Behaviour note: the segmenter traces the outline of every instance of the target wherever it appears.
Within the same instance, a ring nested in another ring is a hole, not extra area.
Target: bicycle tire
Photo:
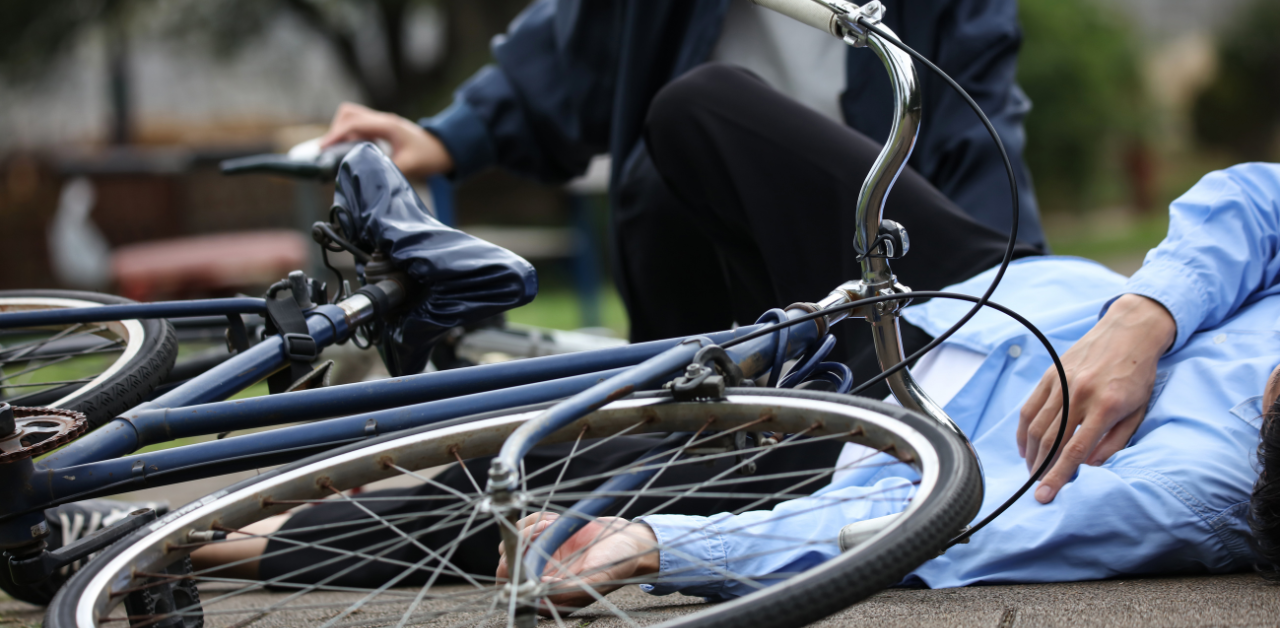
[[[140,319],[129,321],[117,321],[115,331],[126,338],[126,348],[121,357],[82,386],[59,388],[33,399],[14,401],[20,405],[35,405],[57,407],[85,413],[93,429],[145,400],[148,394],[162,382],[173,366],[177,353],[176,333],[169,322],[161,319]],[[76,291],[52,290],[0,290],[0,311],[64,308],[136,303],[130,300],[111,295]]]
[[[609,405],[559,432],[549,440],[569,441],[588,430],[614,430],[639,415],[645,432],[683,432],[710,414],[744,425],[766,415],[778,425],[811,425],[812,435],[835,434],[890,450],[886,443],[892,443],[900,459],[918,468],[921,479],[906,511],[874,538],[786,581],[729,602],[705,605],[700,612],[662,622],[662,626],[756,626],[767,628],[804,625],[835,613],[899,581],[916,567],[939,554],[949,539],[976,515],[982,495],[980,471],[971,451],[955,434],[927,418],[904,409],[868,399],[810,391],[730,389],[727,403],[675,403],[664,393],[646,393]],[[133,573],[157,573],[189,555],[189,531],[207,529],[214,521],[235,529],[286,510],[288,501],[319,499],[327,493],[320,487],[328,481],[341,491],[396,472],[387,469],[402,464],[412,469],[449,459],[446,451],[465,458],[479,450],[495,452],[510,431],[536,413],[536,407],[484,414],[375,438],[264,473],[177,510],[105,551],[70,580],[48,609],[44,624],[49,628],[92,627],[112,612],[112,592],[135,585]],[[364,614],[361,625],[377,624]]]

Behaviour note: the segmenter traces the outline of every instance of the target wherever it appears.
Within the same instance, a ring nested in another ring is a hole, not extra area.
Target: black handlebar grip
[[[326,168],[315,161],[309,160],[294,160],[284,155],[270,154],[264,154],[226,160],[220,163],[221,171],[224,175],[234,175],[254,173],[276,174],[290,177],[308,179],[332,179],[335,175],[335,168]]]

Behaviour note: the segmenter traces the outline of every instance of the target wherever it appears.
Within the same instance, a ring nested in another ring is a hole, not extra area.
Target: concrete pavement
[[[1280,625],[1280,585],[1272,585],[1253,573],[1222,576],[1150,578],[1055,584],[973,587],[957,589],[925,590],[900,589],[887,591],[816,625],[826,628],[852,628],[901,624],[926,628],[947,626],[1088,628],[1093,626],[1244,627]],[[164,499],[177,506],[256,472],[251,472],[135,493],[121,498],[143,500]],[[624,590],[610,596],[640,596],[638,603],[652,608],[647,624],[692,611],[700,605],[699,600],[677,596],[645,599],[641,592]],[[43,610],[0,596],[0,628],[26,628],[40,625]],[[294,613],[263,622],[260,626],[309,626],[323,623],[323,613]],[[615,619],[589,608],[574,614],[579,626],[589,623],[593,628],[603,628],[619,623]],[[356,625],[383,625],[375,609],[366,609]],[[269,593],[242,600],[247,606],[261,606],[267,598],[284,594]]]
[[[923,628],[965,626],[997,628],[1046,627],[1079,628],[1102,627],[1259,627],[1280,625],[1280,586],[1269,584],[1253,573],[1223,576],[1152,578],[1057,584],[976,587],[935,590],[889,590],[816,625],[825,628],[855,628],[892,625],[917,626]],[[0,628],[23,628],[39,626],[42,609],[7,600],[0,600]],[[691,611],[701,605],[695,599],[674,596],[649,599],[652,612],[645,619],[656,622]],[[260,626],[309,626],[324,622],[326,613],[298,612],[263,622]],[[606,628],[619,622],[589,607],[574,615],[570,625]],[[384,623],[377,609],[365,609],[354,623],[364,626],[394,624],[399,617],[392,612]],[[264,594],[257,599],[245,599],[246,604],[261,605],[265,598],[284,594]],[[612,596],[643,596],[639,592],[623,590]]]

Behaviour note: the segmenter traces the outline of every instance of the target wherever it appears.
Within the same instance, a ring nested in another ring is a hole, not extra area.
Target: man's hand
[[[1157,361],[1171,346],[1176,336],[1176,322],[1159,302],[1129,293],[1117,299],[1096,326],[1062,356],[1071,396],[1070,413],[1059,457],[1042,479],[1034,497],[1041,503],[1049,503],[1082,463],[1099,465],[1125,446],[1143,420],[1155,380]],[[1061,387],[1056,369],[1049,368],[1021,410],[1017,438],[1020,454],[1025,458],[1030,472],[1034,472],[1047,456],[1057,432],[1062,406]]]
[[[555,583],[556,594],[546,597],[548,602],[558,607],[586,607],[597,600],[582,588],[588,585],[602,596],[624,585],[617,582],[641,575],[656,573],[659,569],[659,555],[656,536],[648,525],[614,517],[601,517],[589,524],[575,534],[554,553],[541,578],[544,583]],[[558,514],[541,512],[525,517],[516,523],[522,534],[528,540],[535,539],[558,518]],[[500,561],[496,574],[499,579],[507,578],[509,574],[503,547],[499,545]],[[549,616],[549,609],[539,607],[539,613]]]
[[[339,142],[382,139],[391,144],[393,151],[392,160],[405,176],[411,178],[425,178],[453,170],[454,164],[451,156],[440,140],[413,122],[394,114],[381,112],[356,104],[347,102],[340,105],[331,124],[330,131],[320,140],[322,149]]]

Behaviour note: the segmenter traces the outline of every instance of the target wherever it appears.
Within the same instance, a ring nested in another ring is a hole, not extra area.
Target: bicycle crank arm
[[[60,569],[75,562],[84,560],[93,554],[97,553],[157,518],[155,511],[149,508],[144,508],[133,512],[115,524],[104,528],[77,541],[51,552],[45,549],[43,541],[39,543],[39,553],[26,556],[17,556],[9,554],[8,566],[14,582],[20,584],[33,584],[44,581]]]

